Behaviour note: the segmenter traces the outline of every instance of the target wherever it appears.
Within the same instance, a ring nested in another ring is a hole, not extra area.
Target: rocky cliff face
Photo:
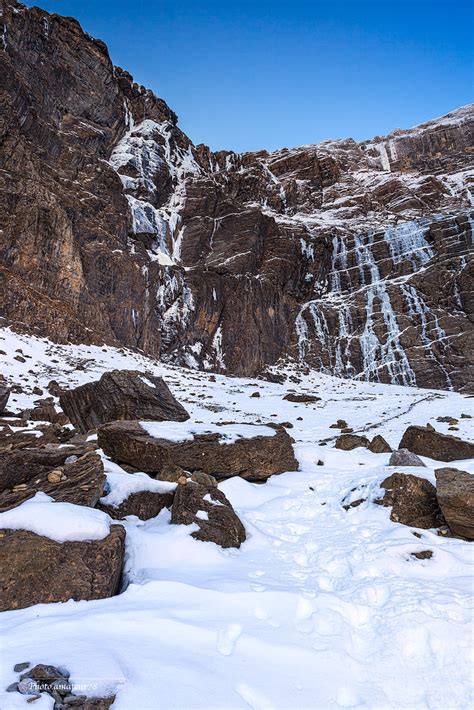
[[[3,0],[0,30],[0,207],[2,238],[0,250],[1,314],[11,326],[62,341],[119,343],[180,364],[253,377],[268,365],[291,358],[334,375],[463,390],[473,388],[472,263],[469,258],[474,232],[474,109],[471,105],[415,128],[360,143],[346,139],[268,153],[211,152],[206,146],[196,146],[178,129],[176,116],[164,103],[111,63],[105,44],[84,33],[76,21]]]

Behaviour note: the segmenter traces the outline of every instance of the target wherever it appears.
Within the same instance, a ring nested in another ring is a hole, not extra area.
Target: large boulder
[[[176,435],[167,439],[164,434],[158,438],[149,434],[138,422],[120,421],[104,425],[98,429],[98,445],[115,461],[132,465],[139,470],[152,474],[160,479],[160,472],[172,465],[176,465],[187,471],[200,470],[219,479],[240,476],[251,481],[263,481],[275,474],[298,469],[298,463],[294,456],[291,438],[283,428],[275,429],[255,427],[256,436],[246,438],[239,438],[231,443],[225,443],[226,432],[232,427],[215,427],[218,431],[192,435],[185,439],[186,434],[183,432],[183,440],[176,440]],[[268,431],[268,435],[257,435],[262,429]]]
[[[335,447],[340,450],[349,451],[359,447],[363,447],[367,448],[370,444],[368,437],[348,433],[346,434],[341,434],[336,440]]]
[[[392,507],[390,517],[392,521],[415,527],[426,529],[437,527],[443,524],[443,517],[437,500],[435,487],[426,479],[409,474],[399,473],[394,473],[382,482],[381,486],[385,491],[384,496],[375,502],[385,507]]]
[[[64,465],[66,460],[73,456],[79,457],[97,448],[93,442],[89,442],[75,446],[68,446],[50,445],[46,447],[33,447],[15,449],[0,453],[0,491],[11,489],[15,486],[28,482],[50,472],[54,468]]]
[[[188,478],[178,485],[173,502],[171,519],[172,523],[185,525],[196,524],[199,529],[192,532],[191,535],[198,540],[213,542],[224,548],[234,547],[239,548],[246,538],[245,528],[224,493],[214,486],[202,484]]]
[[[84,433],[105,423],[117,420],[184,421],[189,419],[189,414],[175,398],[162,378],[129,370],[114,370],[103,375],[98,381],[87,383],[74,389],[61,392],[60,403],[63,410],[77,429]]]
[[[457,437],[440,433],[431,428],[419,426],[410,426],[405,432],[400,442],[399,449],[405,448],[416,454],[438,460],[445,461],[451,461],[474,458],[474,443],[467,442]]]
[[[389,461],[389,466],[414,466],[425,467],[425,465],[421,459],[414,453],[413,453],[407,449],[399,449],[391,454]]]
[[[124,528],[119,525],[112,525],[109,533],[104,539],[85,541],[71,541],[60,543],[29,531],[4,529],[0,531],[0,611],[24,608],[35,604],[74,600],[87,600],[111,597],[117,593],[120,585],[124,552],[125,534]]]
[[[438,502],[451,532],[455,535],[474,540],[474,475],[452,468],[443,468],[435,470],[437,488],[436,489]]]
[[[91,452],[79,457],[73,456],[65,460],[64,464],[36,476],[25,483],[18,484],[0,492],[0,513],[19,505],[26,500],[33,497],[40,490],[58,501],[67,502],[90,507],[95,507],[103,493],[106,478],[101,458],[98,454]]]

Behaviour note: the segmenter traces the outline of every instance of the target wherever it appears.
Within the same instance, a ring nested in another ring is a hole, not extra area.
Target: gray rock
[[[69,679],[71,674],[70,673],[68,669],[63,666],[58,666],[57,669],[61,674],[64,678]]]
[[[424,467],[425,465],[419,457],[415,454],[411,452],[407,449],[402,449],[392,452],[389,462],[389,466],[420,466]]]
[[[13,669],[15,673],[20,673],[28,668],[29,668],[30,664],[29,662],[22,662],[24,663],[19,663],[15,665]]]
[[[72,685],[65,679],[58,679],[53,681],[50,685],[51,690],[55,690],[59,695],[64,696],[71,694],[72,690]]]
[[[18,683],[18,692],[25,695],[35,695],[39,693],[40,687],[38,682],[33,679],[29,678],[25,678]]]
[[[17,682],[15,682],[11,684],[6,688],[6,692],[18,692],[19,683]]]
[[[347,433],[343,433],[336,439],[335,448],[347,451],[352,450],[359,447],[363,447],[367,448],[370,443],[367,437],[359,435]]]

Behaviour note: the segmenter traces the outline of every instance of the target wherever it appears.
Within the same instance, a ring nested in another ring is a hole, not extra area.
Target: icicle
[[[404,261],[409,261],[414,271],[418,270],[421,266],[428,262],[435,255],[430,245],[426,240],[426,236],[429,231],[429,225],[428,220],[418,222],[414,221],[403,223],[385,230],[384,237],[389,247],[392,259],[396,265]]]

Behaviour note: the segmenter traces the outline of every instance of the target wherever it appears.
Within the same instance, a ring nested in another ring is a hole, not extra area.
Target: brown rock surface
[[[74,600],[100,599],[112,596],[117,593],[121,578],[124,551],[125,531],[121,525],[113,525],[108,536],[101,540],[70,542],[60,543],[25,530],[0,530],[0,611],[24,608],[35,604]]]
[[[164,493],[149,491],[144,491],[133,493],[130,496],[117,506],[103,503],[99,503],[97,507],[115,519],[122,519],[130,515],[136,516],[142,520],[147,520],[157,516],[163,508],[171,508],[174,496],[174,490]]]
[[[174,397],[162,378],[148,374],[124,370],[116,370],[105,373],[98,381],[88,383],[71,390],[63,390],[60,396],[61,406],[77,429],[83,433],[107,422],[119,420],[185,421],[190,418],[186,411]]]
[[[142,471],[153,474],[159,479],[161,470],[171,464],[176,465],[188,471],[200,470],[219,479],[240,476],[247,480],[264,481],[272,475],[288,471],[297,470],[298,464],[293,454],[292,440],[283,428],[279,428],[274,435],[238,439],[232,443],[220,443],[220,433],[194,435],[192,440],[177,442],[152,437],[136,422],[122,421],[103,425],[98,431],[98,444],[113,460],[130,464]],[[225,433],[224,425],[221,432]]]
[[[443,517],[437,500],[435,487],[427,480],[410,474],[394,473],[381,483],[381,487],[385,489],[385,495],[375,502],[385,507],[393,507],[389,518],[395,522],[424,529],[437,527],[443,523]]]
[[[385,439],[380,435],[376,435],[372,440],[367,448],[374,453],[391,453],[392,449]]]
[[[457,437],[450,435],[445,435],[427,427],[415,426],[410,426],[405,432],[399,445],[399,449],[405,448],[418,455],[423,456],[442,461],[453,461],[474,458],[474,443],[467,442]]]
[[[4,0],[0,34],[5,40],[0,59],[2,173],[0,177],[0,209],[3,215],[0,271],[4,286],[0,301],[0,313],[10,324],[61,341],[123,344],[175,362],[233,374],[252,376],[289,357],[332,374],[413,385],[470,390],[474,381],[471,236],[472,226],[473,107],[468,105],[442,118],[361,143],[348,139],[291,149],[238,154],[195,145],[178,129],[176,116],[165,103],[112,64],[104,43],[83,32],[77,21]],[[179,229],[180,250],[175,249]]]
[[[435,470],[436,480],[436,492],[438,501],[449,528],[453,534],[474,541],[474,475],[452,468],[443,468]]]
[[[245,528],[244,527],[224,493],[214,486],[208,486],[197,483],[191,479],[186,483],[178,485],[174,499],[172,510],[171,523],[189,525],[193,523],[199,525],[199,530],[191,533],[192,537],[207,542],[213,542],[224,548],[233,547],[239,548],[246,538]]]
[[[44,447],[14,449],[0,454],[0,491],[11,488],[16,485],[28,482],[43,475],[47,475],[53,469],[63,465],[69,456],[81,456],[96,449],[96,445],[91,442],[75,446],[65,446],[51,445]]]
[[[299,394],[295,393],[288,393],[282,398],[285,400],[296,403],[313,403],[321,400],[321,397],[316,396],[303,393]]]
[[[13,508],[35,495],[37,491],[42,491],[56,500],[91,507],[95,507],[103,493],[104,486],[106,479],[102,462],[99,455],[91,452],[77,459],[77,461],[66,464],[47,473],[41,473],[28,480],[21,490],[7,489],[0,492],[0,512]]]
[[[349,451],[359,447],[363,447],[368,448],[370,443],[367,437],[359,435],[347,433],[348,434],[342,434],[336,438],[335,448],[347,451]]]

